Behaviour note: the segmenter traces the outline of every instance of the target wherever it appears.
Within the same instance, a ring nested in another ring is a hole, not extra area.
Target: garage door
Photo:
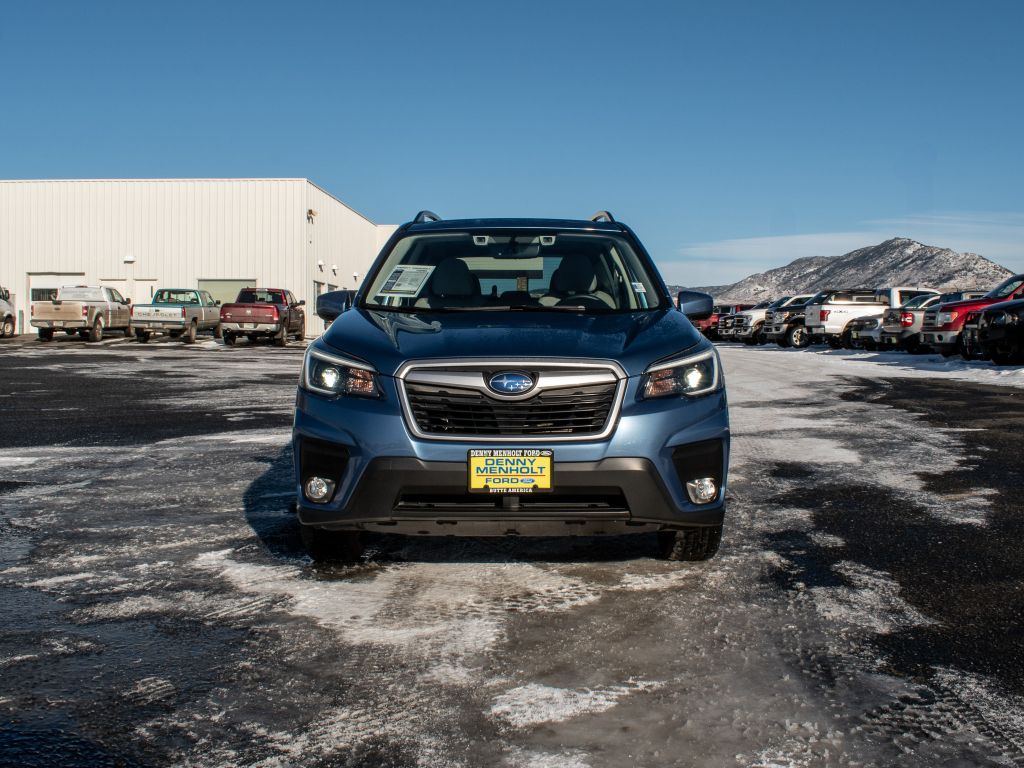
[[[75,285],[84,283],[84,273],[42,273],[29,275],[29,301],[42,301],[55,299],[58,289],[66,285]]]
[[[214,299],[220,301],[222,304],[234,302],[240,290],[244,288],[252,288],[257,286],[256,279],[222,279],[204,280],[200,279],[197,286],[201,290],[206,290],[212,295]]]

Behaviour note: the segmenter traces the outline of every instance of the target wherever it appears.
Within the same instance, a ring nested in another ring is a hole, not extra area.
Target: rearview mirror
[[[324,293],[316,298],[316,314],[322,319],[327,322],[333,321],[342,313],[351,307],[354,296],[354,291],[348,290],[337,290]]]
[[[677,297],[678,305],[678,309],[691,320],[701,320],[709,318],[713,312],[713,296],[702,292],[685,290],[679,292]]]

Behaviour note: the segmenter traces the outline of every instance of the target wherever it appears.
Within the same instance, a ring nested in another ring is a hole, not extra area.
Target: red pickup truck
[[[285,346],[289,336],[301,341],[305,335],[305,323],[304,300],[297,300],[290,291],[282,289],[245,288],[241,290],[235,302],[224,305],[220,308],[221,327],[225,344],[233,346],[239,335],[245,335],[251,342],[262,338],[271,338],[276,346]]]
[[[693,321],[693,325],[708,338],[713,340],[719,338],[718,330],[718,326],[720,318],[740,312],[755,306],[752,304],[733,304],[719,305],[715,304],[713,308],[713,313],[707,318]]]
[[[965,348],[962,334],[968,314],[976,314],[982,309],[990,305],[1011,299],[1024,297],[1024,273],[1009,278],[980,298],[971,299],[937,305],[926,310],[921,331],[921,343],[946,356],[951,356],[959,353],[966,357],[971,357],[970,352]]]

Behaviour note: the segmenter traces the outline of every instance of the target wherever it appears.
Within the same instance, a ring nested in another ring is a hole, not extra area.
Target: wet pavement
[[[17,340],[0,342],[0,765],[393,766],[971,766],[1024,765],[1024,570],[1019,557],[1022,524],[1021,391],[939,379],[893,377],[890,369],[855,377],[821,372],[811,354],[763,348],[722,348],[733,416],[734,452],[728,523],[721,553],[708,563],[681,564],[656,561],[651,536],[598,539],[372,539],[364,563],[350,567],[315,567],[303,554],[291,511],[290,419],[302,348],[116,341],[97,346]]]

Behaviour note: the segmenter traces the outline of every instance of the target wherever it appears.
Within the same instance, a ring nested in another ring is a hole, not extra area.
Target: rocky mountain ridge
[[[878,244],[855,250],[841,256],[819,256],[799,258],[784,266],[752,275],[730,285],[697,287],[692,289],[708,292],[718,300],[736,302],[756,301],[796,293],[810,293],[833,288],[873,288],[891,286],[918,286],[944,290],[990,289],[1013,272],[977,254],[956,252],[951,249],[925,245],[909,238],[897,237]]]

